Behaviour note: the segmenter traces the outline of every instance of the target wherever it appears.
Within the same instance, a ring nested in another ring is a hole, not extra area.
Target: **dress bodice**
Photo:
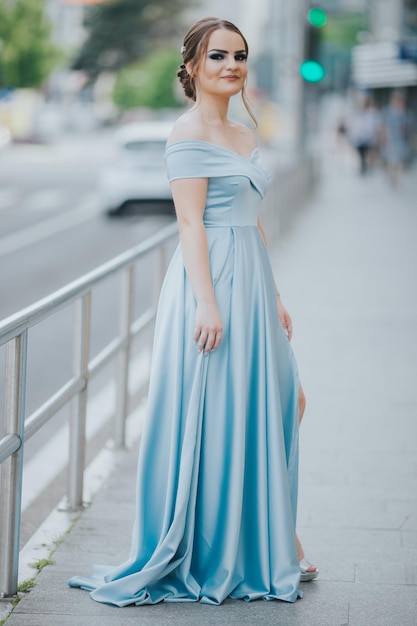
[[[220,145],[198,140],[186,140],[170,144],[166,150],[165,158],[169,181],[185,178],[208,178],[208,187],[206,205],[203,219],[206,227],[237,226],[257,226],[260,203],[269,185],[270,175],[260,160],[258,148],[254,149],[249,157],[244,157],[234,151]]]

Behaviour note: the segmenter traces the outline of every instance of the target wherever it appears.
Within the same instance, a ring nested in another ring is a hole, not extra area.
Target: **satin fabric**
[[[181,141],[166,148],[166,163],[170,180],[197,177],[209,178],[205,220],[213,285],[224,328],[223,340],[219,348],[206,356],[197,352],[193,337],[196,304],[182,260],[180,245],[174,253],[161,291],[156,324],[147,414],[139,452],[136,515],[129,559],[117,567],[95,566],[91,577],[72,577],[68,584],[88,590],[94,600],[119,606],[188,600],[219,605],[225,598],[296,600],[301,594],[299,588],[300,572],[295,542],[298,453],[298,373],[293,353],[277,314],[273,275],[266,249],[257,225],[259,207],[270,178],[260,161],[257,149],[247,159],[226,148],[201,141]]]

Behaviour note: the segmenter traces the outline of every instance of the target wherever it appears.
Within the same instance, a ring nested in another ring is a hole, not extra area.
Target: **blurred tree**
[[[346,13],[339,15],[335,15],[330,18],[322,29],[324,42],[338,46],[342,48],[351,48],[358,43],[357,38],[358,32],[367,30],[367,17],[365,13]]]
[[[86,11],[84,25],[88,33],[87,39],[73,62],[73,69],[86,71],[93,82],[101,71],[115,71],[138,60],[149,52],[150,48],[156,44],[167,41],[170,36],[175,33],[180,24],[180,18],[183,10],[191,5],[191,0],[161,0],[157,3],[152,0],[112,0],[102,4],[90,7]]]
[[[358,43],[358,33],[362,32],[367,30],[367,17],[366,13],[342,13],[329,14],[329,19],[322,29],[321,54],[322,62],[326,69],[325,87],[343,93],[348,89],[350,84],[351,54],[352,47]]]
[[[113,92],[113,102],[122,109],[141,107],[148,107],[154,109],[170,108],[182,106],[175,94],[175,84],[179,61],[179,51],[165,48],[157,50],[140,62],[131,65],[121,70],[118,75]]]
[[[51,26],[45,12],[44,0],[0,0],[0,87],[6,87],[26,88],[39,87],[62,57],[60,52],[53,42],[51,36]]]

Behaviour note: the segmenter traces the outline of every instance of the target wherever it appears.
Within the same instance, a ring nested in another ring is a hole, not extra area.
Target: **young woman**
[[[305,561],[295,534],[299,423],[304,401],[289,340],[292,333],[291,320],[276,290],[258,212],[270,176],[261,163],[252,131],[227,117],[230,97],[241,92],[245,100],[248,46],[241,32],[232,23],[208,17],[194,25],[185,37],[179,78],[187,94],[196,104],[177,121],[167,145],[166,162],[179,224],[180,243],[168,269],[159,302],[146,421],[139,456],[136,520],[130,558],[117,568],[97,568],[91,578],[74,577],[69,584],[88,589],[95,600],[120,606],[168,601],[199,601],[218,605],[226,598],[296,600],[301,594],[298,582],[316,577],[317,569]]]

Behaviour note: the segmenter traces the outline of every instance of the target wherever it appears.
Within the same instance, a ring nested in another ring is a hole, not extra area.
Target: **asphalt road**
[[[170,221],[172,217],[166,214],[157,215],[146,212],[123,219],[109,219],[102,213],[96,190],[96,179],[101,168],[112,159],[114,154],[110,132],[106,131],[94,135],[65,138],[53,145],[19,145],[7,147],[0,155],[0,320],[33,302],[144,239]]]
[[[113,157],[111,135],[108,131],[84,136],[67,137],[52,145],[17,145],[8,147],[0,153],[0,320],[33,303],[147,238],[174,219],[169,206],[167,212],[155,214],[150,207],[142,207],[137,213],[119,218],[109,218],[102,212],[96,190],[96,178],[101,167]],[[26,415],[30,414],[69,379],[72,369],[71,350],[73,309],[69,306],[32,329],[29,334],[27,380]],[[91,353],[93,357],[117,332],[120,281],[114,276],[93,291]],[[152,276],[152,259],[144,259],[138,267],[136,286],[135,308],[137,313],[146,308],[154,294]],[[29,441],[25,449],[25,461],[29,461],[63,424],[68,417],[68,410],[64,410]],[[4,345],[0,349],[0,400],[3,406],[4,380]],[[105,385],[108,374],[104,372],[94,383],[94,393]],[[32,523],[52,506],[47,498],[41,511],[31,515]],[[53,469],[47,466],[47,471],[53,476]]]

